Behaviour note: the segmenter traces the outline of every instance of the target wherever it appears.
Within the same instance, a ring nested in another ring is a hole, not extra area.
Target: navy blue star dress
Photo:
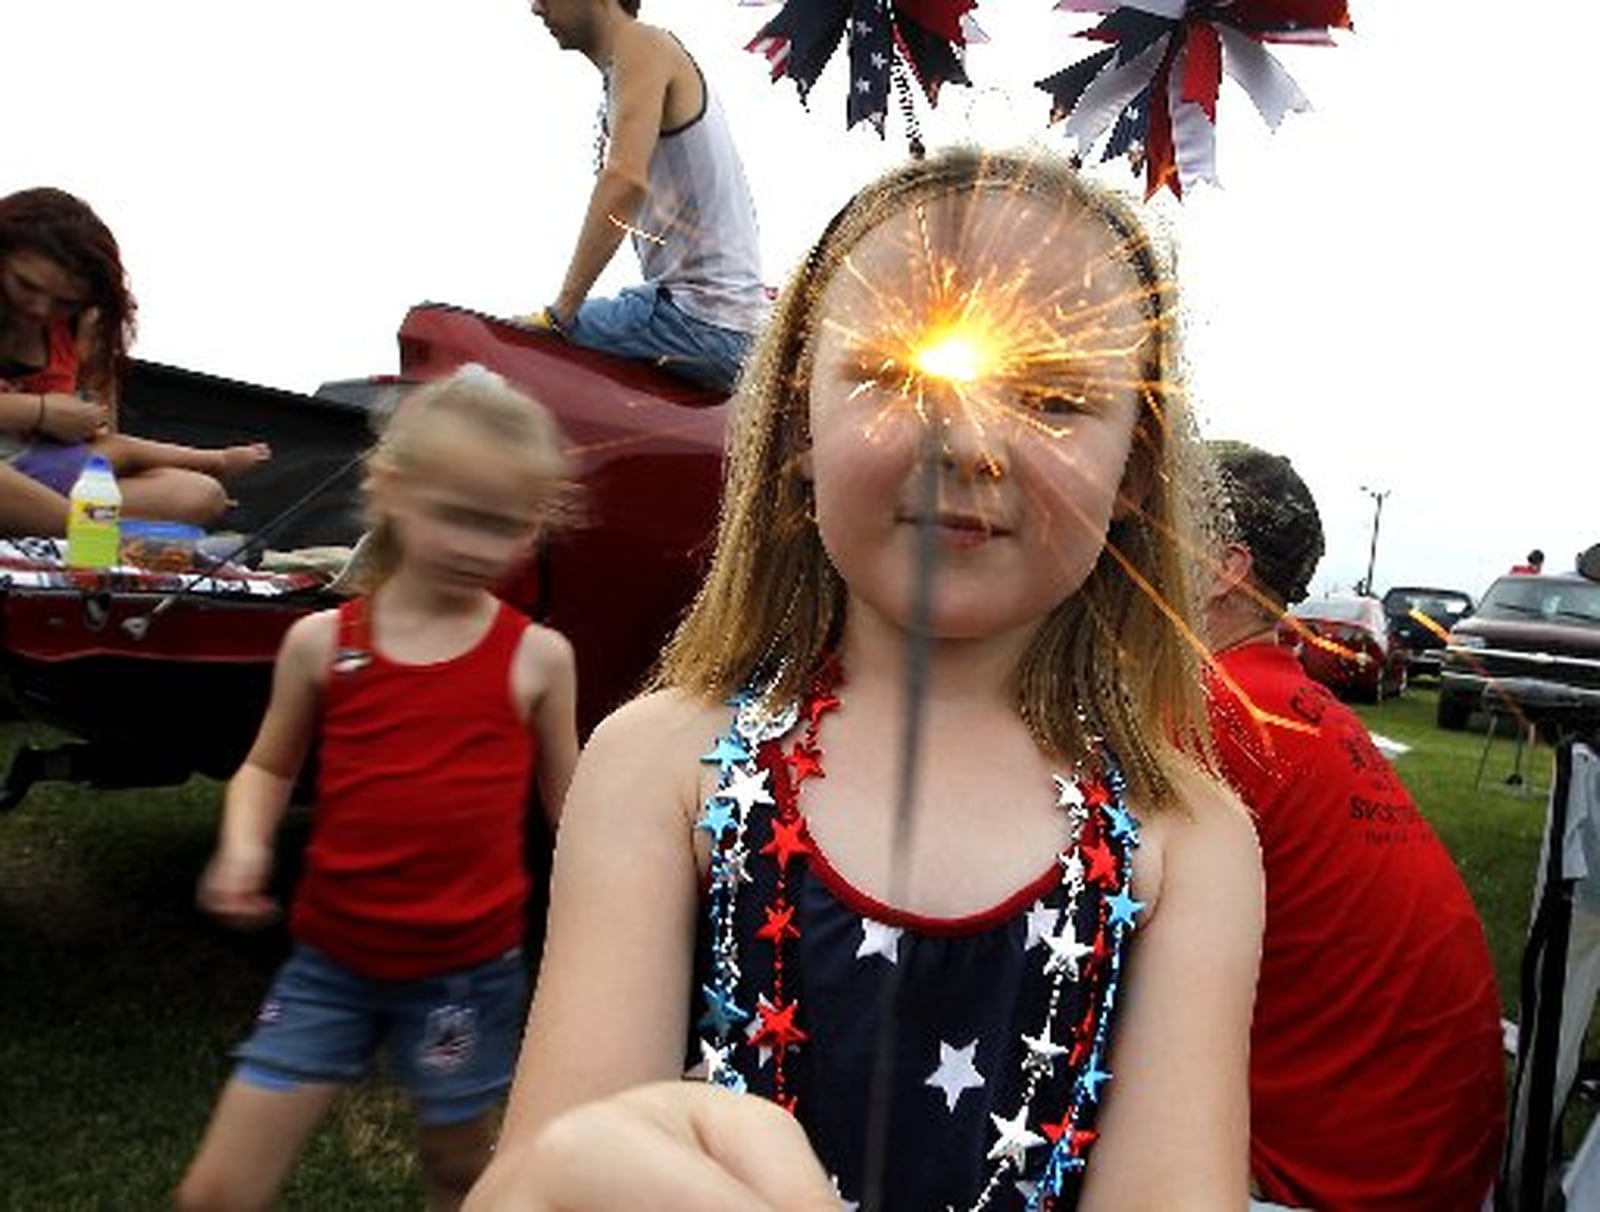
[[[803,702],[782,712],[766,711],[754,695],[736,699],[733,725],[704,758],[720,775],[697,826],[712,836],[712,863],[697,947],[697,990],[691,1060],[708,1081],[770,1097],[795,1113],[849,1209],[863,1199],[868,1178],[869,1103],[880,1045],[880,998],[893,985],[891,1101],[878,1207],[913,1212],[947,1208],[1066,1209],[1075,1206],[1109,1075],[1107,1058],[1119,981],[1138,909],[1128,885],[1138,825],[1122,804],[1120,772],[1107,760],[1094,772],[1056,780],[1064,844],[1035,881],[987,912],[960,919],[924,919],[880,903],[850,885],[811,841],[800,806],[802,784],[822,770],[816,723],[838,703],[826,669]]]

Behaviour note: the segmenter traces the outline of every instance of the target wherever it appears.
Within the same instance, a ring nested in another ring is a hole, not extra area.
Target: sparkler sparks
[[[987,371],[991,358],[987,345],[975,332],[965,329],[953,329],[933,334],[925,345],[916,351],[913,357],[913,366],[921,375],[957,384],[971,384]]]

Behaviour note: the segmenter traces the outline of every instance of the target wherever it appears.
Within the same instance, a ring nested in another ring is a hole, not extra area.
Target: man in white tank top
[[[606,98],[597,178],[563,283],[553,303],[523,322],[555,328],[576,344],[626,357],[644,359],[711,389],[730,392],[768,303],[759,268],[758,232],[750,190],[723,112],[693,59],[669,32],[637,21],[639,0],[532,0],[532,8],[563,49],[581,51],[603,74]],[[631,238],[646,279],[609,299],[588,299],[589,291],[626,236]]]

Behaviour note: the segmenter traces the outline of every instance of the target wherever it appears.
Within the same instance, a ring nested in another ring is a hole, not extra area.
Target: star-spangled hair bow
[[[1262,44],[1277,42],[1332,44],[1332,29],[1352,29],[1345,0],[1135,0],[1120,5],[1091,0],[1058,0],[1057,10],[1106,14],[1104,20],[1079,36],[1113,45],[1037,83],[1052,96],[1051,122],[1062,122],[1084,156],[1110,131],[1101,159],[1128,155],[1136,171],[1144,169],[1147,197],[1167,186],[1177,197],[1197,180],[1215,183],[1215,124],[1219,91],[1224,70],[1245,89],[1268,126],[1275,130],[1287,112],[1307,109],[1310,102]]]
[[[786,76],[795,81],[803,103],[839,44],[848,35],[850,86],[847,107],[847,127],[869,120],[882,136],[888,105],[891,77],[896,60],[908,66],[931,104],[936,104],[940,88],[946,83],[969,84],[964,65],[964,46],[984,39],[969,15],[979,0],[786,0],[781,11],[763,26],[746,48],[768,58],[773,80]]]

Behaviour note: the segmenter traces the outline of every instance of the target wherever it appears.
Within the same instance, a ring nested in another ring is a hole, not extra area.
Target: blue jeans
[[[673,303],[666,288],[652,285],[626,287],[617,297],[586,300],[566,325],[566,335],[575,345],[623,357],[651,361],[663,369],[705,387],[725,393],[731,392],[752,341],[752,335],[716,326],[691,317]]]
[[[423,1124],[444,1125],[473,1120],[496,1106],[511,1084],[525,1013],[526,977],[520,950],[470,969],[412,981],[377,981],[360,976],[314,948],[298,943],[278,973],[259,1011],[253,1034],[237,1050],[236,1077],[266,1090],[290,1091],[307,1082],[347,1084],[363,1077],[380,1046],[387,1044],[392,1075],[413,1097]]]

